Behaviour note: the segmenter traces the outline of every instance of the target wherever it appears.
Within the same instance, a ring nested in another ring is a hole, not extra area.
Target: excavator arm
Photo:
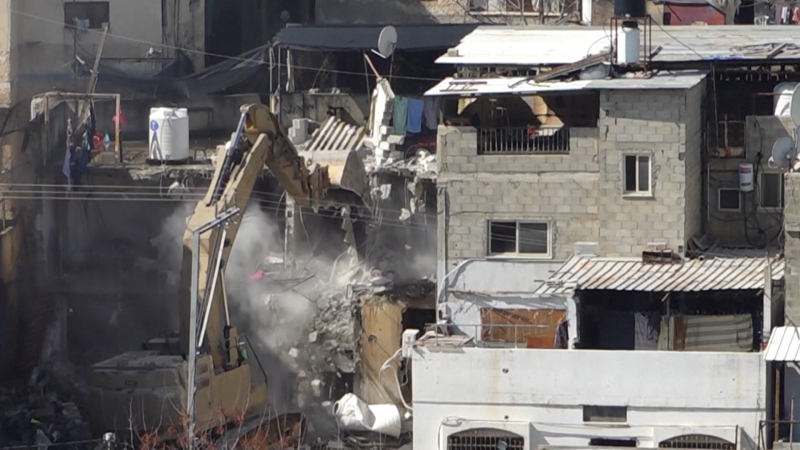
[[[216,369],[236,365],[239,360],[237,330],[231,325],[224,285],[224,269],[255,183],[265,165],[298,205],[315,209],[325,204],[334,204],[342,199],[357,200],[366,205],[368,187],[365,168],[356,152],[321,151],[303,155],[298,152],[281,129],[277,117],[262,104],[249,104],[241,107],[241,115],[238,127],[229,143],[219,150],[214,177],[204,199],[198,203],[189,221],[184,240],[182,283],[185,292],[181,297],[181,352],[187,354],[189,347],[189,322],[191,278],[192,240],[193,231],[230,208],[238,207],[240,218],[230,221],[226,227],[218,227],[200,235],[199,276],[200,295],[199,302],[198,343],[211,353]]]

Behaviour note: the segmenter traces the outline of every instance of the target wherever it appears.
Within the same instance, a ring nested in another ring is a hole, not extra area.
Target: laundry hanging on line
[[[436,130],[438,126],[438,117],[439,103],[438,98],[431,98],[429,97],[424,99],[424,115],[426,127],[431,130]]]
[[[394,101],[393,114],[393,124],[394,134],[402,136],[406,134],[407,113],[408,105],[408,99],[400,96],[396,96]]]
[[[406,125],[406,131],[409,133],[419,133],[422,131],[422,127],[424,104],[424,100],[414,99],[408,99],[408,117]]]

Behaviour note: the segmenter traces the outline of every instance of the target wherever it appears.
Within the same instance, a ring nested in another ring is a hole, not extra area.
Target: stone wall
[[[489,220],[540,220],[549,222],[552,231],[550,259],[564,259],[572,255],[574,243],[580,241],[598,241],[603,256],[632,256],[640,253],[651,241],[664,241],[677,252],[683,252],[686,240],[702,231],[700,162],[702,85],[687,91],[604,91],[600,93],[600,117],[597,128],[570,128],[570,151],[569,155],[478,155],[477,131],[470,127],[439,127],[439,213],[444,217],[439,222],[439,261],[446,261],[450,271],[463,259],[485,257],[487,253]],[[652,160],[651,193],[626,196],[623,192],[623,160],[627,154],[648,155]]]

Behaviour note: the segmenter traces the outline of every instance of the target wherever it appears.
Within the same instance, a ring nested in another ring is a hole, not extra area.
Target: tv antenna
[[[392,56],[396,46],[398,37],[396,27],[389,25],[382,29],[379,35],[377,45],[377,50],[373,49],[372,52],[385,59],[387,59]],[[800,116],[800,110],[798,110],[799,118]],[[800,108],[799,104],[797,108]]]

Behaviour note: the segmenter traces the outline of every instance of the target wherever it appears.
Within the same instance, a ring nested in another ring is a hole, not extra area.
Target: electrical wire
[[[52,190],[48,191],[38,190],[15,190],[3,192],[2,198],[13,200],[42,200],[65,201],[95,201],[132,202],[151,202],[176,203],[184,201],[201,201],[206,194],[183,194],[181,199],[162,198],[156,193],[95,192],[90,195],[76,195],[62,191]],[[519,227],[497,223],[491,223],[492,232],[489,238],[490,242],[507,243],[514,243],[518,245],[529,245],[534,246],[549,245],[549,237],[537,238],[528,233],[519,233]],[[378,227],[384,226],[412,230],[426,231],[427,226],[408,223],[399,219],[389,219],[384,217],[380,220],[365,218],[357,218],[361,222]],[[268,206],[280,207],[281,203],[277,200],[255,199]],[[303,216],[314,216],[330,218],[332,216],[320,212],[304,211]],[[514,233],[516,237],[505,236],[504,229]],[[342,203],[341,206],[362,206],[362,205]],[[127,196],[120,199],[120,195]]]

